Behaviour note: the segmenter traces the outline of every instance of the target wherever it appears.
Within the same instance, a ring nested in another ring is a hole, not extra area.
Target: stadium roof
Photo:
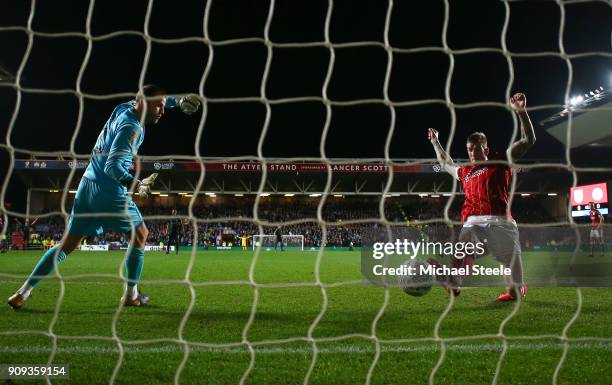
[[[599,146],[612,147],[612,107],[612,89],[605,90],[601,86],[600,89],[586,93],[577,97],[579,102],[575,99],[560,112],[540,122],[540,125],[548,126],[547,132],[566,146],[568,145],[568,130],[570,111],[573,116],[571,121],[572,129],[569,144],[571,148],[587,145],[594,146]]]

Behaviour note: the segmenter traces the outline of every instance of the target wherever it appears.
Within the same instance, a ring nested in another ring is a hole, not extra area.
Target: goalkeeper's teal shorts
[[[114,231],[124,233],[130,232],[143,224],[143,218],[136,205],[123,187],[115,185],[111,186],[102,185],[83,176],[79,185],[68,224],[68,235],[93,236],[100,235],[106,231]]]

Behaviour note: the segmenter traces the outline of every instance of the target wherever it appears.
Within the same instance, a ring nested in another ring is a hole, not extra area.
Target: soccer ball
[[[419,297],[428,293],[431,289],[435,279],[430,275],[421,272],[421,269],[425,269],[429,266],[429,262],[414,259],[410,259],[401,264],[408,267],[415,273],[411,275],[398,275],[399,287],[407,294]]]

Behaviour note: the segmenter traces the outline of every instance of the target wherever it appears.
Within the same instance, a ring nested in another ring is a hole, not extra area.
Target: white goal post
[[[253,235],[253,251],[258,246],[269,249],[276,247],[276,235]],[[304,235],[282,235],[282,242],[284,248],[298,248],[303,251],[304,249]]]

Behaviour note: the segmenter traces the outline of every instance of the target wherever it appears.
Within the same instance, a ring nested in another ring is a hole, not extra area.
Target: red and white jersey
[[[592,229],[596,229],[600,227],[600,223],[603,218],[600,212],[596,209],[591,209],[589,213],[589,216],[592,223]]]
[[[461,166],[458,170],[458,178],[462,184],[465,195],[465,200],[461,214],[462,222],[465,222],[471,216],[481,215],[500,216],[510,216],[510,212],[508,206],[508,200],[512,175],[512,170],[508,165],[499,163],[491,164],[482,163],[473,165]],[[500,157],[496,155],[492,158],[496,159],[505,160],[505,157]]]

